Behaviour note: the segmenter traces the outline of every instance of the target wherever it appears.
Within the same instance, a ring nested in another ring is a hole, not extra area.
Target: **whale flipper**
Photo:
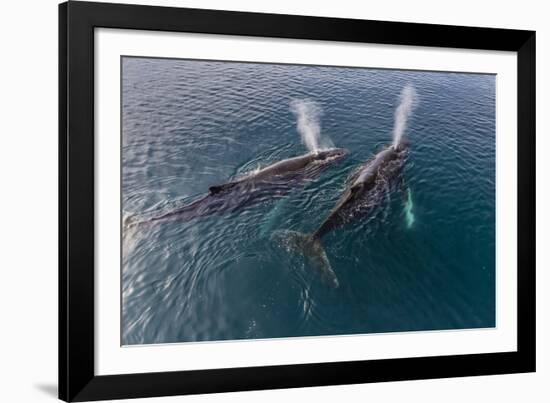
[[[413,202],[412,196],[412,192],[410,188],[407,188],[407,197],[406,201],[404,205],[404,210],[405,218],[407,226],[408,229],[412,228],[413,225],[415,221],[415,218],[413,210],[414,205]]]

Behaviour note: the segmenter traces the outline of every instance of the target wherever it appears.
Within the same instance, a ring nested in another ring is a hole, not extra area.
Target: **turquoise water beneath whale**
[[[288,194],[234,211],[185,220],[175,220],[145,225],[123,225],[122,248],[122,344],[142,344],[477,328],[495,327],[495,75],[476,74],[139,58],[122,58],[122,213],[124,223],[169,212],[207,194],[209,186],[221,184],[283,159],[308,153],[304,140],[318,142],[321,147],[342,147],[350,151],[347,157],[325,169],[318,177],[292,189]],[[274,234],[287,230],[311,233],[324,221],[344,190],[349,173],[383,147],[391,143],[396,120],[411,148],[402,174],[404,186],[387,194],[372,214],[356,220],[322,237],[322,244],[339,282],[339,288],[329,288],[301,254],[289,252]],[[402,90],[407,87],[416,89],[410,110],[396,119],[396,110],[403,101]]]

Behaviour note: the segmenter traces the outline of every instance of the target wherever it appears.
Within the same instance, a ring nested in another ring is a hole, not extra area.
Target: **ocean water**
[[[122,59],[122,333],[122,344],[143,344],[478,328],[495,327],[495,79],[494,75],[140,58],[126,57]],[[404,186],[388,194],[372,214],[329,233],[321,240],[339,283],[339,288],[329,288],[301,254],[289,252],[274,234],[289,230],[312,233],[324,220],[344,190],[349,173],[392,140],[401,93],[408,86],[415,89],[414,104],[404,120],[403,135],[411,145],[403,173]],[[309,152],[298,130],[308,139],[317,139],[320,147],[342,147],[350,151],[347,157],[325,169],[316,179],[306,181],[284,193],[244,208],[190,219],[131,225],[175,210],[206,195],[210,186],[225,183],[271,163]]]

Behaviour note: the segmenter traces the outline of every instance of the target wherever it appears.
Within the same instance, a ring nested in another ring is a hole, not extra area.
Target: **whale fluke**
[[[311,235],[289,230],[277,231],[275,237],[279,239],[287,250],[303,255],[308,260],[309,264],[317,269],[320,273],[324,282],[335,288],[339,288],[339,282],[337,277],[332,269],[324,248],[321,243],[319,238]]]

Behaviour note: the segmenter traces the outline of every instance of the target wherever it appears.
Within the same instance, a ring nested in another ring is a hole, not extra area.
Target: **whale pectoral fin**
[[[216,194],[229,189],[235,186],[238,182],[230,182],[225,184],[219,185],[217,185],[209,187],[209,193],[212,194]]]
[[[414,205],[412,196],[412,192],[409,186],[405,188],[407,189],[403,189],[404,201],[404,213],[406,224],[408,229],[412,228],[415,221],[415,216],[413,211]]]
[[[402,176],[399,182],[397,191],[401,194],[402,201],[404,205],[406,205],[411,202],[411,188],[410,188],[408,183],[404,177]]]

